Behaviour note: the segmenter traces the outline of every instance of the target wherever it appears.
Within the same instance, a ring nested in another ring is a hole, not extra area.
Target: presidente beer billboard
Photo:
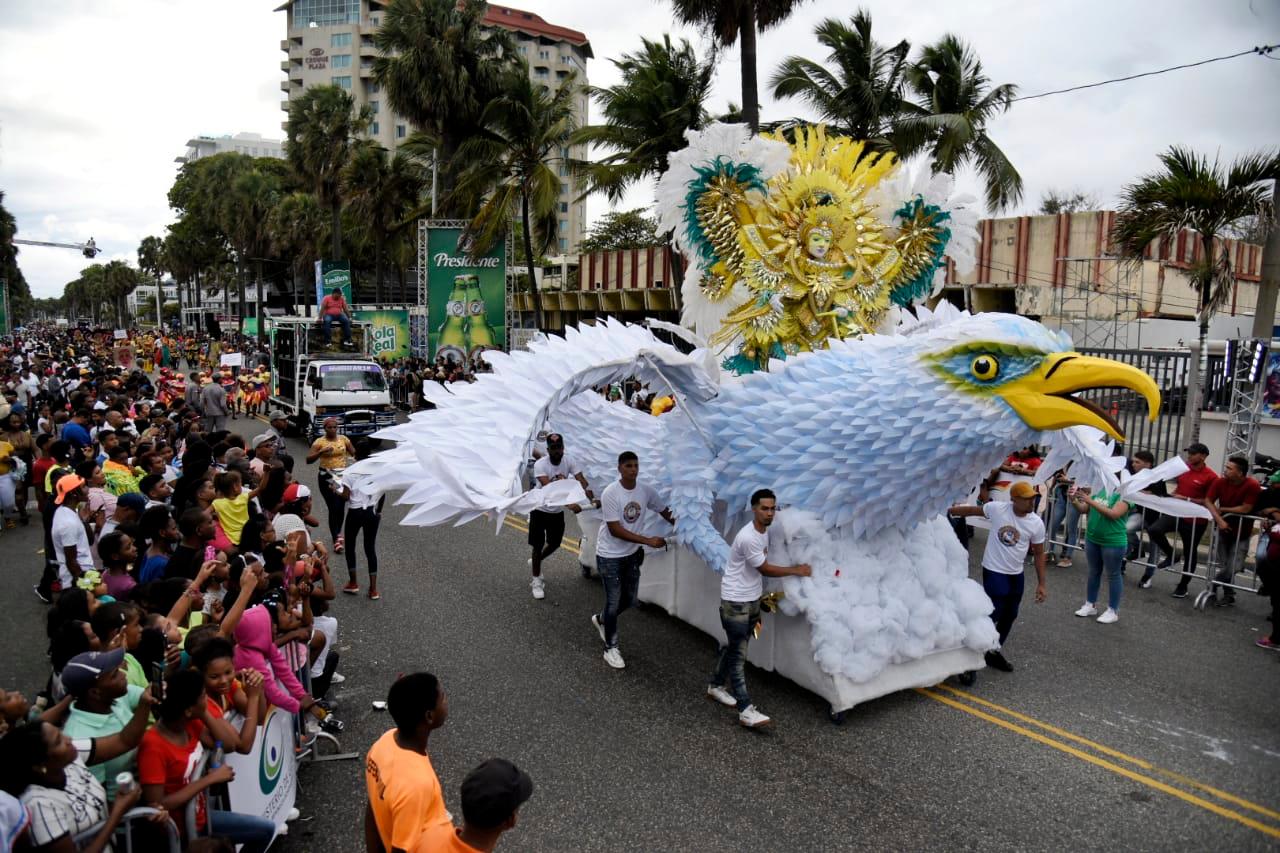
[[[431,226],[428,230],[428,319],[430,359],[442,354],[453,361],[461,361],[484,349],[506,349],[506,272],[505,241],[500,240],[484,255],[472,256],[463,243],[463,228]]]

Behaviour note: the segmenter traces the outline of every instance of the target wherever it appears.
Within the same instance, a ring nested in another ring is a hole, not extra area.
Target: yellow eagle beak
[[[1055,354],[1047,358],[1039,369],[1001,387],[996,394],[1006,402],[1030,428],[1041,430],[1056,430],[1076,425],[1088,425],[1103,431],[1118,441],[1123,441],[1124,437],[1117,422],[1106,412],[1094,403],[1071,396],[1074,392],[1108,388],[1127,389],[1140,394],[1147,402],[1150,419],[1154,421],[1159,413],[1161,394],[1155,382],[1141,370],[1114,360],[1067,352]]]

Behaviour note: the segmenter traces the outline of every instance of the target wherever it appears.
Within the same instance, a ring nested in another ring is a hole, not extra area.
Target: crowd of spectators
[[[1166,570],[1177,578],[1169,595],[1175,598],[1188,598],[1191,583],[1200,573],[1207,533],[1214,530],[1207,604],[1224,608],[1234,605],[1237,594],[1236,576],[1253,557],[1256,593],[1272,599],[1271,630],[1261,632],[1256,644],[1263,649],[1280,649],[1280,632],[1274,628],[1280,600],[1280,483],[1251,476],[1249,459],[1237,455],[1223,461],[1221,475],[1208,464],[1210,449],[1201,442],[1191,442],[1182,453],[1188,469],[1171,482],[1155,482],[1141,491],[1152,498],[1184,500],[1206,508],[1209,518],[1181,518],[1122,499],[1118,489],[1088,491],[1077,488],[1070,467],[1053,472],[1047,479],[1046,500],[1037,507],[1045,517],[1048,560],[1061,568],[1072,567],[1075,555],[1083,553],[1089,570],[1084,604],[1075,612],[1079,616],[1095,616],[1103,623],[1117,622],[1126,570],[1131,563],[1142,568],[1136,584],[1140,590],[1151,590],[1158,572]],[[988,501],[998,482],[1007,475],[1031,476],[1038,472],[1042,458],[1039,449],[1033,446],[1015,451],[979,485],[978,501]],[[1126,468],[1131,476],[1156,467],[1157,461],[1152,453],[1139,449],[1128,458]],[[1107,608],[1098,613],[1102,578],[1107,580]],[[1181,554],[1168,537],[1176,533]]]
[[[43,565],[24,567],[39,575],[33,591],[49,607],[46,624],[49,677],[29,691],[0,694],[0,791],[4,828],[37,850],[110,849],[112,836],[131,808],[149,805],[151,822],[171,821],[181,835],[187,834],[186,810],[195,808],[195,833],[240,844],[243,851],[265,850],[284,827],[263,817],[212,807],[208,798],[234,775],[225,764],[193,779],[204,755],[248,751],[271,705],[300,716],[302,738],[344,729],[326,695],[343,678],[336,670],[337,621],[328,608],[337,591],[329,570],[330,548],[309,533],[314,526],[309,488],[293,479],[293,460],[281,453],[283,420],[270,427],[246,420],[251,436],[208,428],[199,405],[182,398],[160,403],[145,368],[188,354],[175,340],[169,353],[155,337],[155,364],[120,364],[122,344],[108,332],[48,327],[32,329],[0,344],[4,436],[0,440],[0,500],[7,530],[36,521],[43,525]],[[193,366],[210,355],[196,347]]]

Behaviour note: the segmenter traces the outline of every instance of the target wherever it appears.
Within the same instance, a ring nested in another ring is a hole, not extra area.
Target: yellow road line
[[[1268,808],[1190,778],[1176,772],[1157,766],[1146,760],[1129,755],[1039,720],[946,684],[938,684],[934,689],[944,691],[976,704],[992,709],[1012,718],[1047,731],[1060,737],[1088,746],[1096,751],[1130,763],[1150,772],[1161,774],[1183,784],[1197,789],[1280,822],[1280,813]]]
[[[1157,779],[1152,778],[1058,741],[1032,730],[992,715],[954,699],[924,688],[917,688],[916,692],[956,709],[1092,764],[1203,809],[1261,832],[1275,838],[1280,838],[1280,828],[1273,827],[1207,800],[1181,790]]]

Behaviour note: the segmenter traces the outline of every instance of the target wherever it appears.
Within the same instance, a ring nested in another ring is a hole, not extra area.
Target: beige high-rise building
[[[287,12],[287,37],[279,44],[288,57],[280,63],[288,78],[280,84],[286,96],[281,108],[287,111],[290,99],[298,97],[311,85],[334,84],[349,90],[358,105],[368,105],[373,115],[368,135],[391,151],[413,131],[407,120],[394,114],[373,75],[373,60],[379,55],[373,39],[390,0],[289,0],[275,10]],[[594,54],[584,33],[549,23],[536,14],[489,3],[484,23],[511,31],[534,80],[553,86],[574,71],[584,90],[575,101],[577,124],[581,126],[588,121],[587,62]],[[558,251],[562,254],[575,254],[586,227],[584,202],[577,201],[567,162],[559,166],[562,178],[559,205]],[[560,152],[562,159],[586,159],[586,148],[576,147]]]

